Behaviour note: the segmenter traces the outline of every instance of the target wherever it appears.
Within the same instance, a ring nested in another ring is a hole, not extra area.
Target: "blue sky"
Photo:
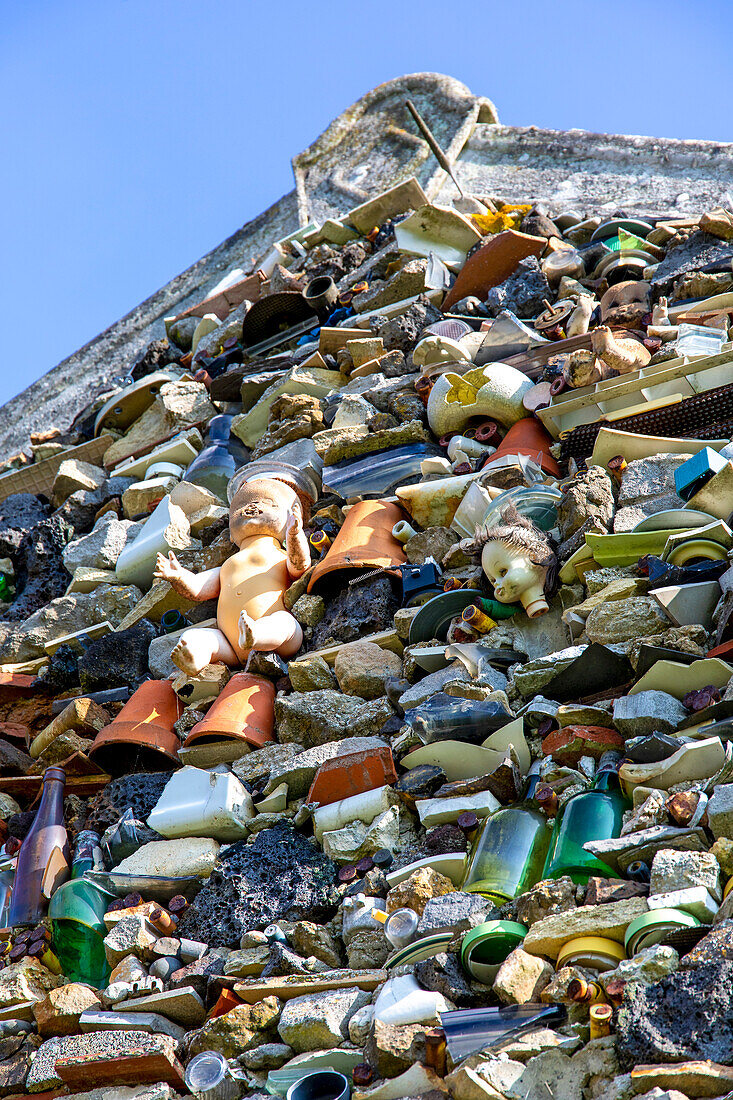
[[[593,3],[587,0],[527,1],[518,5],[369,0],[364,4],[189,0],[0,0],[0,52],[2,253],[0,279],[4,335],[0,364],[0,402],[7,400],[121,316],[293,186],[290,158],[309,144],[337,114],[374,85],[404,73],[427,70],[447,73],[494,100],[504,123],[733,141],[725,0]]]

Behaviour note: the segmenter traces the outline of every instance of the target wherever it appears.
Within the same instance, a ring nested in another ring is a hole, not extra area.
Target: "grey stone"
[[[694,886],[703,886],[717,901],[721,900],[721,880],[719,863],[710,852],[678,851],[663,849],[655,854],[651,867],[650,894],[664,894]]]
[[[348,1024],[352,1015],[370,1001],[371,994],[355,987],[341,990],[318,993],[290,999],[284,1006],[278,1027],[281,1039],[299,1054],[310,1050],[328,1049],[348,1038]]]
[[[392,708],[386,698],[366,702],[357,697],[347,696],[331,690],[296,693],[276,699],[275,717],[280,743],[296,743],[308,748],[337,740],[347,735],[358,736],[375,735],[393,714]]]
[[[729,269],[733,256],[733,242],[727,242],[700,230],[696,230],[681,244],[669,252],[661,262],[654,273],[652,283],[654,297],[670,292],[676,279],[682,275],[699,270],[711,264],[719,264]]]
[[[649,690],[618,698],[614,703],[613,716],[614,724],[619,733],[626,739],[655,732],[669,733],[675,731],[680,723],[687,717],[687,711],[675,697],[663,691]]]
[[[417,707],[439,692],[443,692],[447,686],[453,683],[470,682],[472,677],[463,664],[456,660],[445,668],[425,676],[403,693],[400,697],[400,705],[405,711]]]
[[[585,633],[590,641],[602,644],[622,642],[662,632],[669,625],[669,621],[657,603],[649,597],[641,596],[636,597],[632,596],[625,599],[607,601],[592,609],[588,615],[585,625]]]
[[[723,784],[715,787],[707,806],[707,813],[709,826],[716,840],[720,838],[733,839],[733,784]]]
[[[253,842],[238,841],[230,845],[220,854],[212,873],[183,916],[178,929],[179,934],[206,942],[213,946],[238,947],[242,935],[249,930],[262,930],[270,923],[283,920],[324,920],[333,915],[337,903],[336,868],[331,860],[306,837],[282,823],[258,832]]]
[[[598,466],[591,466],[586,472],[576,477],[566,486],[558,511],[558,524],[560,528],[561,539],[565,541],[589,519],[595,520],[600,529],[608,531],[614,512],[614,499],[612,482],[605,470]]]
[[[363,929],[354,933],[349,942],[347,949],[348,967],[353,970],[378,969],[382,967],[393,950],[391,945],[385,936],[383,930],[375,930]]]
[[[681,507],[680,498],[676,496],[674,475],[677,468],[689,460],[689,454],[660,454],[641,459],[634,460],[629,463],[623,473],[618,499],[619,508],[672,494],[677,500],[677,507]]]
[[[69,543],[63,555],[64,564],[69,572],[73,573],[79,567],[113,570],[122,551],[134,539],[141,528],[141,524],[126,520],[120,520],[115,513],[110,511],[103,514],[89,534]]]
[[[243,1064],[249,1069],[257,1072],[261,1072],[279,1068],[292,1058],[294,1052],[292,1048],[284,1043],[264,1043],[252,1050],[244,1052],[241,1057]]]
[[[0,661],[25,661],[43,655],[46,643],[68,634],[78,632],[107,619],[115,628],[133,608],[143,595],[136,586],[99,585],[93,592],[86,594],[75,594],[54,599],[32,615],[16,628],[0,623]]]
[[[453,930],[457,933],[466,930],[485,920],[490,919],[489,914],[494,907],[489,901],[480,895],[457,891],[428,899],[420,919],[418,935],[427,935],[449,930]]]
[[[324,659],[320,657],[313,656],[289,663],[288,674],[293,690],[297,693],[336,689],[337,683],[333,671]]]
[[[427,528],[411,537],[405,545],[405,554],[408,561],[413,564],[422,564],[431,556],[439,566],[453,545],[459,541],[458,535],[449,528],[436,526]]]
[[[652,983],[676,971],[679,967],[679,954],[674,948],[661,944],[657,944],[640,951],[631,958],[623,960],[615,969],[602,972],[599,976],[600,985],[604,986],[617,980],[632,981],[638,980],[647,983]]]
[[[541,693],[543,688],[560,672],[566,668],[584,652],[586,645],[567,647],[561,651],[549,652],[512,669],[510,678],[521,695],[527,697]]]

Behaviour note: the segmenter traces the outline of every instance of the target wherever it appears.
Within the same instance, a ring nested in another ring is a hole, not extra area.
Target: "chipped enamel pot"
[[[494,419],[507,428],[528,415],[523,403],[524,395],[532,389],[534,383],[521,372],[503,363],[493,363],[485,367],[472,370],[463,375],[448,372],[438,377],[430,392],[427,407],[428,420],[433,433],[439,437],[451,432],[460,431],[472,417],[477,417]]]

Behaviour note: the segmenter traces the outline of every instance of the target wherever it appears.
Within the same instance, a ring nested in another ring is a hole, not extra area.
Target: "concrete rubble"
[[[631,215],[609,194],[605,205],[473,190],[457,195],[402,176],[352,209],[333,210],[335,190],[296,160],[301,228],[268,244],[166,322],[167,336],[130,356],[126,371],[64,429],[49,421],[0,471],[0,1095],[160,1100],[197,1097],[516,1100],[733,1096],[733,601],[733,227],[733,212],[712,201],[683,215],[664,198],[654,216]],[[287,524],[261,535],[280,564],[259,574],[238,526],[257,522],[287,496]],[[255,576],[257,610],[233,605]]]

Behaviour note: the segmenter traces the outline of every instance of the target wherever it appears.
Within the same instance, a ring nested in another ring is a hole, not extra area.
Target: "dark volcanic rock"
[[[149,815],[171,777],[171,772],[142,772],[115,779],[92,801],[87,827],[102,830],[118,821],[126,809],[131,808],[135,818],[144,821]]]
[[[544,310],[544,300],[552,297],[549,284],[535,256],[530,256],[519,261],[516,271],[500,285],[489,290],[485,301],[491,315],[496,316],[503,310],[511,310],[517,317],[526,319],[535,317]]]
[[[733,959],[705,963],[690,970],[681,970],[649,986],[635,981],[628,984],[616,1020],[617,1050],[622,1069],[631,1069],[633,1065],[709,1059],[729,1066],[733,1061]]]
[[[78,667],[81,687],[86,693],[121,686],[138,687],[148,674],[148,650],[151,642],[158,634],[157,628],[148,619],[142,619],[135,625],[122,632],[112,633],[93,641],[79,661]]]
[[[413,349],[423,329],[428,325],[444,319],[442,313],[426,297],[422,296],[403,314],[388,320],[378,317],[371,320],[370,324],[373,332],[382,338],[386,351],[400,350],[406,354]]]
[[[50,601],[64,594],[72,577],[63,564],[62,552],[73,535],[73,530],[65,520],[56,515],[38,522],[24,537],[18,549],[16,569],[16,599],[2,617],[9,621],[23,621]]]
[[[347,588],[327,604],[325,617],[314,630],[310,648],[317,649],[339,642],[348,642],[369,634],[390,628],[399,603],[394,595],[389,578],[383,576],[366,583]]]
[[[155,371],[165,368],[179,359],[181,354],[180,350],[163,338],[151,342],[143,353],[135,362],[130,372],[130,376],[136,381]]]
[[[97,515],[102,507],[116,498],[121,499],[123,493],[135,480],[134,478],[120,477],[111,477],[101,486],[95,489],[85,490],[78,490],[70,495],[54,515],[61,517],[74,528],[75,538],[91,531]]]
[[[482,986],[477,983],[471,983],[464,973],[457,955],[448,953],[441,953],[431,958],[417,963],[414,972],[415,977],[423,988],[440,993],[462,1008],[472,1008],[487,1004],[491,999],[492,995],[490,986]]]
[[[79,686],[79,674],[78,670],[79,652],[67,644],[60,645],[49,660],[48,665],[38,676],[49,692],[56,693],[66,692]]]
[[[27,493],[11,494],[0,505],[0,557],[10,557],[16,569],[18,568],[17,557],[22,540],[34,526],[49,516],[50,508],[37,497]]]
[[[303,836],[283,823],[258,833],[253,843],[237,842],[228,847],[218,860],[211,875],[182,918],[178,930],[180,935],[207,942],[212,946],[237,947],[244,931],[263,929],[270,923],[280,920],[324,920],[333,915],[338,899],[336,887],[336,866],[323,852]]]

